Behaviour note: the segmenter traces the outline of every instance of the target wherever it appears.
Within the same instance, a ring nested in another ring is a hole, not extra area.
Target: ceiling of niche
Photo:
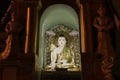
[[[52,28],[53,27],[60,24],[63,24],[67,26],[71,27],[75,29],[78,29],[79,27],[78,15],[77,14],[74,10],[74,9],[68,6],[69,5],[59,4],[57,4],[53,5],[49,7],[46,9],[41,17],[40,22],[40,26],[45,28],[41,28],[45,30],[41,30],[44,31],[45,31]]]

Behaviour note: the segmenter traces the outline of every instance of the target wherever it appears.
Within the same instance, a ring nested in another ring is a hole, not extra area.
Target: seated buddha
[[[57,43],[57,47],[53,44],[51,44],[52,48],[51,49],[51,62],[50,66],[52,70],[55,70],[55,68],[67,68],[67,69],[75,67],[74,59],[74,55],[73,51],[69,50],[71,49],[66,46],[67,41],[64,35],[60,35],[58,38]]]

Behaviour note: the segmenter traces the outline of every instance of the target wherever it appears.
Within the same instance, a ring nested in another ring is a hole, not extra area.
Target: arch
[[[39,37],[39,62],[40,60],[39,64],[39,68],[43,68],[45,64],[44,65],[45,57],[44,59],[45,55],[45,33],[46,31],[56,27],[57,25],[62,24],[69,27],[74,29],[78,31],[79,31],[79,19],[77,14],[75,10],[71,7],[67,5],[63,4],[56,4],[49,6],[43,13],[40,19],[39,34],[40,34]]]

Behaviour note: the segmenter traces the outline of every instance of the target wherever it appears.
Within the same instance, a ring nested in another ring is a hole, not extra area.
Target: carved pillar
[[[26,54],[30,53],[28,54],[33,53],[34,53],[34,49],[35,39],[36,35],[35,37],[36,33],[36,27],[38,26],[37,22],[38,24],[38,20],[36,16],[38,16],[38,10],[37,12],[38,6],[36,6],[40,3],[37,1],[25,1],[24,4],[25,2],[26,14],[26,27],[25,25],[26,29],[26,32],[25,30],[26,34],[25,43],[26,47],[25,45],[25,49],[27,47],[26,51],[25,52]],[[27,10],[29,9],[29,19],[28,17],[28,11]],[[29,20],[29,21],[27,24],[28,18]],[[26,39],[28,38],[28,42]],[[29,43],[27,44],[26,44],[27,42]]]
[[[97,40],[96,44],[97,43],[98,45],[93,47],[96,47],[96,50],[94,51],[97,55],[96,56],[97,62],[99,59],[99,66],[97,67],[101,67],[99,69],[101,70],[103,77],[103,79],[108,80],[114,80],[111,69],[113,66],[114,56],[114,52],[112,42],[111,43],[110,39],[111,41],[113,36],[109,35],[109,38],[106,38],[109,40],[106,40],[103,36],[102,34],[102,37],[99,36],[100,31],[98,29],[98,33],[97,30],[97,28],[95,29],[92,27],[94,29],[93,32],[93,37],[94,41]],[[110,4],[105,0],[105,1],[103,0],[99,0],[101,1],[96,1],[92,2],[91,11],[93,14],[91,14],[92,17],[91,18],[95,17],[97,16],[93,16],[97,14],[99,15],[98,11],[99,7],[102,5],[103,8],[103,5],[107,13],[105,16],[109,17],[110,21],[109,23],[111,24],[104,25],[107,29],[108,27],[108,25],[113,27],[112,22],[113,24],[111,17],[110,18],[111,14],[111,11],[108,4]],[[114,28],[112,28],[110,29],[109,28],[109,32],[104,31],[101,33],[107,32],[105,33],[110,34],[110,31],[111,30]],[[99,45],[102,41],[103,42],[102,45],[103,45],[100,49],[100,45]],[[107,46],[107,48],[102,48],[104,47],[103,46]],[[95,34],[97,31],[97,34],[96,36]],[[105,23],[106,23],[105,19],[104,22]],[[115,34],[113,33],[111,34],[113,35]],[[92,20],[94,21],[96,19]],[[97,21],[100,22],[100,20]],[[95,24],[93,22],[91,23]],[[100,27],[102,25],[101,23]],[[94,27],[96,26],[94,25],[93,25]],[[97,49],[98,47],[99,49],[99,50]],[[98,18],[98,16],[96,17]],[[106,36],[105,34],[104,36]],[[97,50],[97,54],[96,52]],[[100,40],[101,39],[101,42]],[[95,54],[94,55],[95,57]],[[98,55],[99,54],[101,55]]]
[[[90,6],[89,2],[85,1],[87,2],[81,2],[81,3],[83,6],[84,19],[84,23],[85,35],[85,45],[86,43],[85,47],[86,45],[85,49],[86,47],[86,52],[85,53],[81,53],[82,65],[82,76],[83,80],[96,80],[95,77],[93,78],[94,75],[93,70],[93,57],[92,46],[92,42],[91,27],[91,22],[90,24],[91,19],[90,14],[91,16],[90,11]]]

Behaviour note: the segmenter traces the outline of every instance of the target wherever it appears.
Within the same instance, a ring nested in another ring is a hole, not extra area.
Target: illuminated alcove
[[[56,44],[58,40],[56,40],[56,36],[57,37],[62,34],[63,36],[64,34],[65,38],[67,38],[68,43],[67,47],[69,47],[70,51],[68,53],[72,52],[72,56],[71,58],[73,63],[72,64],[71,66],[71,61],[67,66],[70,65],[70,67],[64,67],[60,65],[61,66],[57,68],[66,69],[68,70],[66,71],[81,71],[81,64],[80,47],[80,38],[79,34],[80,36],[79,25],[79,17],[76,12],[73,8],[67,5],[63,4],[55,4],[50,6],[43,12],[43,13],[40,19],[39,34],[39,44],[38,42],[39,48],[39,52],[38,50],[39,55],[37,59],[39,59],[36,62],[36,70],[39,71],[52,71],[50,65],[51,67],[51,46],[54,45],[57,49],[58,47],[58,45]],[[68,64],[66,63],[65,63],[65,65]],[[72,70],[71,68],[72,65]],[[64,61],[66,62],[68,61]],[[57,63],[56,61],[55,63]],[[63,62],[62,63],[63,65]],[[56,69],[55,70],[56,72]]]

